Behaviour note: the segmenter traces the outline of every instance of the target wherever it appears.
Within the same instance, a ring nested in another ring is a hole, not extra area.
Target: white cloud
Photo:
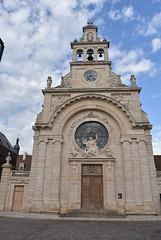
[[[137,31],[141,34],[146,36],[153,35],[155,34],[160,35],[161,25],[161,12],[157,13],[156,13],[152,19],[148,22],[144,21],[141,25],[137,26]]]
[[[33,132],[31,126],[35,120],[37,115],[41,110],[41,105],[43,102],[43,97],[41,91],[46,85],[47,76],[51,75],[53,79],[53,86],[59,85],[61,77],[70,71],[70,64],[72,51],[70,48],[70,42],[82,36],[82,26],[86,25],[87,21],[100,11],[105,0],[88,0],[90,1],[64,0],[60,1],[54,0],[22,1],[20,0],[6,0],[1,4],[0,13],[1,38],[4,42],[5,46],[1,64],[0,80],[0,94],[1,98],[0,113],[1,118],[0,125],[0,129],[8,138],[15,145],[15,140],[19,134],[22,154],[26,150],[30,155],[32,152],[32,138]],[[92,3],[92,8],[89,10]]]
[[[133,74],[137,75],[143,72],[152,72],[154,71],[153,67],[154,65],[151,61],[150,59],[146,59],[144,58],[142,49],[138,49],[129,51],[130,52],[125,51],[121,51],[119,46],[112,46],[109,52],[111,60],[114,62],[114,69],[116,73],[122,75],[122,78],[125,83],[129,83],[130,75]]]
[[[129,20],[133,20],[134,18],[134,11],[132,6],[128,7],[125,7],[121,10],[123,11],[117,10],[113,10],[111,9],[109,13],[109,17],[113,20],[115,21],[121,19],[123,19],[125,22]]]
[[[152,41],[152,51],[154,52],[158,51],[161,47],[161,38],[154,38]]]

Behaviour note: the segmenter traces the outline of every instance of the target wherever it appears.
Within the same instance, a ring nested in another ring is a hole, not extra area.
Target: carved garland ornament
[[[91,118],[95,118],[99,119],[108,124],[108,126],[109,126],[113,136],[114,141],[116,137],[116,134],[112,125],[110,121],[103,117],[99,115],[96,115],[91,112],[89,114],[85,115],[81,118],[79,118],[72,123],[69,129],[68,134],[68,138],[70,138],[72,131],[76,124],[84,119]]]

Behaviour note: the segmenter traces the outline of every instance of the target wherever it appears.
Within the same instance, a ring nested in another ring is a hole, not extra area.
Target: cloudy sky
[[[142,88],[140,96],[143,110],[148,113],[149,120],[153,125],[152,133],[154,154],[161,154],[161,0],[60,0],[0,0],[0,37],[4,41],[5,47],[4,53],[0,65],[0,131],[6,135],[13,146],[17,137],[20,137],[21,154],[25,151],[32,155],[33,133],[32,126],[36,119],[36,115],[42,110],[43,96],[40,90],[46,87],[46,80],[48,75],[53,78],[53,86],[59,85],[61,76],[70,72],[69,63],[72,59],[72,51],[70,48],[70,44],[75,38],[79,40],[82,35],[82,27],[86,25],[89,20],[92,20],[93,24],[98,26],[98,35],[103,39],[105,38],[111,42],[109,53],[113,71],[122,76],[123,83],[129,84],[130,75],[135,74],[137,81],[137,85]]]

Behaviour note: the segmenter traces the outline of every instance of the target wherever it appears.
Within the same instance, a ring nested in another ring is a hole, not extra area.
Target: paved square
[[[157,240],[161,239],[161,221],[147,222],[134,222],[130,221],[122,222],[104,222],[82,221],[67,221],[47,220],[25,219],[10,218],[4,217],[0,217],[0,240],[62,240],[107,240],[105,239],[114,240],[141,240],[145,239],[150,240]]]

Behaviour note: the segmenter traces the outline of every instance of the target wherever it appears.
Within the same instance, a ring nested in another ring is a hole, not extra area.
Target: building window
[[[87,52],[87,60],[89,61],[93,61],[94,59],[94,51],[91,49],[90,48]]]
[[[77,49],[77,61],[83,61],[83,50],[79,49],[78,51]]]
[[[84,141],[87,141],[91,139],[96,140],[96,142],[98,149],[100,149],[104,148],[108,141],[109,137],[107,129],[106,130],[105,126],[98,122],[90,121],[82,124],[78,127],[75,133],[75,140],[77,144],[80,148],[84,150],[86,146],[85,147]]]
[[[21,170],[24,170],[24,163],[19,163],[19,168],[17,169]]]
[[[97,57],[98,61],[103,61],[104,59],[104,50],[102,49],[98,49],[97,53]]]

